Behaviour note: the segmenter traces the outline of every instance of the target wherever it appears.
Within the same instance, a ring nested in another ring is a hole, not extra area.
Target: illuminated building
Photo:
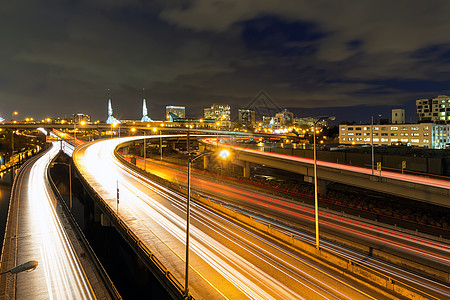
[[[294,114],[286,109],[284,109],[284,110],[276,114],[275,117],[279,126],[289,126],[294,124]]]
[[[84,122],[90,123],[91,121],[91,116],[87,114],[79,113],[77,113],[73,115],[73,122],[78,123],[82,122],[80,121],[86,121]]]
[[[424,122],[444,124],[450,124],[450,96],[444,95],[440,95],[435,98],[425,99],[420,99],[416,100],[416,111],[419,118],[420,123]]]
[[[255,125],[256,121],[255,120],[255,112],[254,110],[244,109],[239,109],[238,112],[238,120],[244,125]]]
[[[183,106],[166,106],[166,120],[170,120],[170,113],[174,114],[175,115],[180,118],[185,118],[185,107]]]
[[[205,108],[204,111],[204,118],[207,119],[213,119],[220,123],[220,126],[224,127],[228,127],[231,125],[230,118],[230,105],[214,104],[209,108]]]
[[[437,149],[441,149],[450,146],[450,125],[442,125],[430,123],[421,123],[417,124],[393,124],[373,125],[373,145],[402,145],[422,147]],[[339,141],[341,144],[364,145],[371,145],[372,125],[360,125],[339,125]]]

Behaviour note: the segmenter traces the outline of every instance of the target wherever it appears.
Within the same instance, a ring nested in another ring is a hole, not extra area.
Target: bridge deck
[[[58,154],[58,147],[53,147],[47,152],[27,161],[19,171],[14,182],[2,252],[0,272],[5,272],[15,266],[31,260],[37,260],[39,264],[34,271],[15,274],[7,273],[0,276],[0,299],[110,299],[100,281],[96,279],[96,273],[90,265],[90,257],[80,255],[83,250],[69,224],[68,220],[60,216],[62,207],[58,204],[48,182],[47,171],[50,161]]]

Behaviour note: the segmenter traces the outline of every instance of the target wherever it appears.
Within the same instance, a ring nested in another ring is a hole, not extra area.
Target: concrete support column
[[[321,196],[326,196],[326,195],[328,191],[327,185],[329,184],[329,181],[318,179],[317,183],[318,193]],[[306,176],[305,174],[304,179],[304,181],[309,183],[314,184],[314,176]]]
[[[205,171],[208,167],[209,163],[209,159],[207,155],[206,154],[203,158],[203,168]]]
[[[144,144],[143,143],[144,142],[140,143],[140,156],[143,157],[144,155]]]
[[[318,180],[318,184],[317,186],[318,190],[318,194],[321,196],[326,196],[328,190],[327,186],[329,182],[325,180]]]
[[[243,176],[246,177],[250,177],[250,163],[246,161],[244,162],[243,171]]]
[[[97,205],[94,204],[94,222],[101,222],[101,217],[102,213],[100,209]]]

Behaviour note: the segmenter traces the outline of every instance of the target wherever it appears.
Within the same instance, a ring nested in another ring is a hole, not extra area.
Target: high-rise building
[[[77,113],[73,115],[73,119],[74,123],[80,123],[82,121],[86,121],[84,122],[90,123],[91,121],[91,116],[87,114],[79,113]]]
[[[405,122],[405,110],[403,109],[392,109],[392,124],[404,124]]]
[[[221,122],[221,126],[229,126],[231,125],[230,118],[231,120],[230,113],[230,105],[214,104],[209,108],[205,108],[204,111],[204,118],[207,119],[213,119],[217,121]]]
[[[242,122],[243,125],[255,125],[256,122],[255,117],[255,112],[254,110],[244,109],[239,109],[238,112],[238,118],[240,122]]]
[[[424,99],[420,99],[416,100],[416,111],[419,118],[419,122],[430,122],[442,124],[450,124],[450,96],[444,95],[440,95],[435,98]]]
[[[174,114],[180,118],[185,118],[185,107],[183,106],[166,106],[166,120],[170,120],[170,114],[168,113],[172,113]]]

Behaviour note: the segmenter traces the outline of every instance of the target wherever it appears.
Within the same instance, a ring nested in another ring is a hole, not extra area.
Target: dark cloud
[[[187,105],[189,115],[200,115],[203,108],[215,102],[228,103],[235,107],[245,107],[260,89],[268,91],[281,107],[301,108],[362,107],[398,105],[409,107],[415,99],[450,92],[450,38],[448,34],[450,5],[447,1],[377,1],[370,4],[364,1],[311,1],[289,0],[282,1],[242,0],[153,1],[149,4],[139,0],[79,1],[35,1],[28,3],[16,1],[3,4],[0,16],[0,115],[7,116],[14,110],[40,118],[49,115],[69,115],[80,111],[92,114],[97,119],[106,119],[106,89],[111,88],[115,111],[119,117],[138,119],[141,112],[140,89],[145,86],[149,100],[150,116],[154,119],[163,118],[165,104]]]

